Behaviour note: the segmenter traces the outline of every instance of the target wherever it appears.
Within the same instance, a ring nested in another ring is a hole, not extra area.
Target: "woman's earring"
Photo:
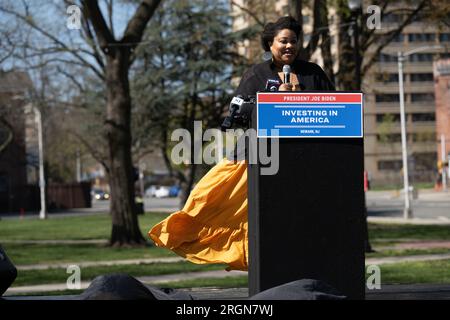
[[[267,61],[272,59],[272,55],[271,51],[267,51],[263,53],[262,57],[264,61]]]

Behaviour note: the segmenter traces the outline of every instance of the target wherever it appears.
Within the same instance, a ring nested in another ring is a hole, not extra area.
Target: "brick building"
[[[437,148],[438,160],[442,160],[442,149],[441,138],[443,135],[444,139],[445,158],[448,162],[450,155],[450,59],[442,59],[434,62],[434,83],[436,107],[436,133],[438,144]]]
[[[26,95],[28,90],[32,88],[32,83],[27,73],[14,71],[8,72],[0,71],[0,212],[6,212],[19,211],[22,206],[25,202],[26,194],[27,175],[26,170],[27,163],[26,154],[25,131],[25,118],[24,107],[26,104]]]

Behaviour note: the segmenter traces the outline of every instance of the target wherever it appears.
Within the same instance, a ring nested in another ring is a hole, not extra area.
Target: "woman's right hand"
[[[284,83],[280,85],[279,90],[280,91],[292,91],[293,89],[293,85],[290,83]]]

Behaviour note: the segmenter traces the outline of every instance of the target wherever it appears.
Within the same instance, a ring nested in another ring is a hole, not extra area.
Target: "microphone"
[[[270,91],[275,92],[273,91],[278,91],[279,87],[281,84],[279,80],[275,79],[268,79],[266,83],[265,90],[266,91]]]
[[[230,115],[225,118],[221,126],[221,130],[224,131],[231,128],[232,127],[234,118],[238,110],[240,109],[244,102],[244,100],[243,96],[239,95],[234,97],[230,103]]]
[[[283,67],[284,79],[284,83],[290,83],[290,77],[291,69],[289,65],[284,65]]]

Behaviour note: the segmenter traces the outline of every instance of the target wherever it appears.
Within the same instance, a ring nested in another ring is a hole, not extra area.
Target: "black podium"
[[[363,177],[364,166],[363,153],[363,138],[279,138],[279,169],[275,175],[261,175],[262,163],[248,164],[248,209],[249,231],[249,295],[292,281],[302,279],[314,279],[324,281],[351,299],[365,299],[364,220],[364,200]],[[253,109],[251,127],[256,129],[256,108]],[[257,138],[259,140],[276,138]]]

